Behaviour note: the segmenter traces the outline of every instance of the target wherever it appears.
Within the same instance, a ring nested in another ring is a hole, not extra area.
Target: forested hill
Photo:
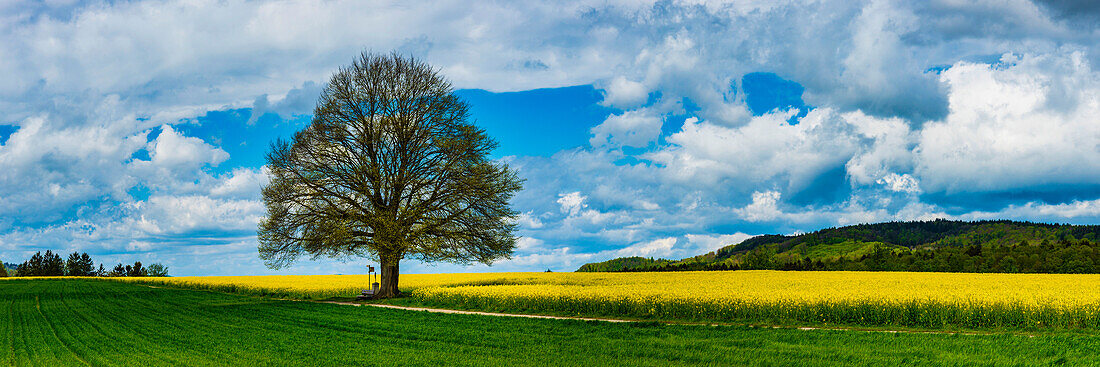
[[[766,269],[793,270],[883,270],[906,271],[987,272],[1084,273],[1100,272],[1100,225],[1069,225],[1006,221],[953,221],[940,219],[931,221],[893,222],[829,228],[801,235],[761,235],[721,248],[713,252],[681,260],[654,259],[635,257],[614,259],[603,262],[585,264],[577,271],[656,271]]]

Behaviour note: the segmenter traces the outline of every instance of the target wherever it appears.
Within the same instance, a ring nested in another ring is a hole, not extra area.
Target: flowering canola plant
[[[708,271],[704,272],[615,273],[493,273],[400,275],[401,288],[421,303],[436,306],[519,312],[540,312],[644,318],[773,323],[789,322],[864,325],[894,325],[928,327],[1100,327],[1100,274],[1002,274],[885,272]],[[366,275],[326,275],[320,276],[181,277],[177,278],[120,278],[198,288],[303,298],[320,298],[351,295],[368,286]]]
[[[379,281],[378,275],[272,275],[270,276],[207,276],[185,277],[123,277],[110,279],[115,280],[151,284],[169,285],[192,289],[201,289],[248,294],[306,299],[322,299],[359,294],[361,290],[370,288],[370,283]],[[538,282],[537,278],[541,273],[458,273],[454,274],[400,274],[400,287],[404,292],[430,286],[476,285],[483,284],[521,284],[525,282]]]

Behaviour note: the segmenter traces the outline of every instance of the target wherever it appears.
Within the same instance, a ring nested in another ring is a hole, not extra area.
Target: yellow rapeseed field
[[[419,291],[428,294],[457,294],[502,297],[558,298],[563,297],[594,298],[659,298],[673,300],[715,301],[720,300],[789,302],[902,301],[923,301],[977,303],[1016,303],[1036,306],[1045,305],[1072,308],[1085,304],[1100,304],[1100,274],[1074,275],[1052,274],[991,274],[880,272],[791,272],[762,270],[756,271],[631,273],[575,273],[525,274],[521,279],[515,274],[502,274],[500,280],[503,285],[510,279],[529,284],[492,286],[452,286],[463,282],[444,282],[451,276],[464,277],[470,274],[444,274],[423,276],[412,288],[423,288],[427,285],[441,285]]]
[[[269,295],[282,295],[288,297],[308,299],[322,299],[343,296],[352,296],[369,287],[371,280],[378,281],[378,275],[371,276],[367,275],[276,275],[272,276],[222,276],[110,278],[116,280],[157,284],[174,285],[186,288],[219,290],[239,293]],[[488,284],[498,284],[503,281],[509,284],[520,284],[544,282],[542,273],[457,273],[453,274],[400,274],[400,288],[405,292],[426,287],[441,286]]]
[[[706,272],[617,273],[494,273],[401,275],[400,287],[421,303],[438,306],[507,311],[543,312],[627,317],[733,321],[841,323],[846,324],[925,326],[989,326],[1038,327],[1047,326],[1100,327],[1100,275],[863,272],[710,271]],[[127,278],[120,279],[181,285],[187,287],[313,299],[353,295],[370,284],[366,275],[327,275],[319,276],[278,276]]]

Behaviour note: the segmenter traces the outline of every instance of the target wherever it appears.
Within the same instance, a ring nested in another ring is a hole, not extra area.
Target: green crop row
[[[129,283],[76,279],[18,280],[0,282],[0,366],[240,366],[315,366],[322,365],[391,366],[564,366],[797,365],[802,366],[859,365],[985,366],[1100,365],[1100,337],[1065,333],[1040,334],[1033,337],[1001,334],[993,335],[904,334],[762,328],[677,326],[652,323],[605,323],[443,314],[306,302],[293,302],[210,292],[148,287]]]

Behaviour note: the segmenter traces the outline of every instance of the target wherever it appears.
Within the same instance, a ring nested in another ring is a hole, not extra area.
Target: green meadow
[[[0,281],[0,299],[5,304],[0,319],[0,365],[14,366],[303,365],[530,365],[534,366],[655,365],[866,365],[875,366],[928,365],[1021,366],[1063,364],[1070,365],[1100,365],[1100,337],[1087,333],[1055,333],[1034,335],[1002,334],[979,335],[783,329],[724,326],[667,325],[654,323],[613,323],[444,314],[261,298],[205,291],[159,288],[100,280],[7,280]]]

